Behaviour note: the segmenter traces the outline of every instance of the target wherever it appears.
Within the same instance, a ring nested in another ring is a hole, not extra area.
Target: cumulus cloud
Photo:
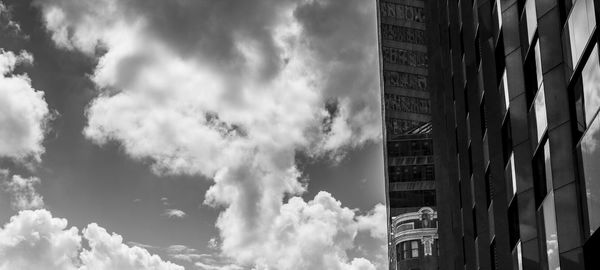
[[[52,0],[35,2],[41,9],[45,25],[57,45],[66,49],[78,50],[98,59],[99,63],[91,77],[100,93],[90,104],[87,111],[88,124],[83,133],[98,145],[117,140],[131,158],[150,162],[155,173],[202,175],[215,181],[205,195],[205,204],[222,208],[216,224],[220,231],[220,248],[224,255],[234,258],[237,263],[255,266],[259,269],[304,269],[309,265],[321,269],[371,269],[375,265],[366,259],[350,258],[346,251],[354,247],[355,236],[362,228],[354,211],[344,207],[326,192],[307,202],[298,197],[307,187],[295,162],[296,152],[301,151],[313,156],[327,155],[339,160],[348,149],[379,138],[381,132],[379,115],[376,36],[374,3],[360,0],[337,1],[333,0],[305,1],[280,0],[226,1],[115,1]]]
[[[161,214],[170,218],[176,218],[180,219],[184,218],[187,214],[183,211],[178,209],[167,209]]]
[[[25,178],[18,175],[14,175],[10,179],[8,170],[0,170],[0,185],[11,197],[11,207],[15,210],[22,210],[43,208],[44,204],[43,197],[36,192],[35,185],[39,184],[40,182],[39,178],[35,177]]]
[[[44,99],[44,92],[33,89],[31,85],[31,81],[26,74],[13,74],[15,68],[18,64],[25,63],[31,63],[33,59],[32,55],[24,51],[18,54],[0,49],[0,127],[0,157],[6,157],[24,161],[29,158],[39,161],[41,155],[44,151],[42,144],[44,137],[46,123],[50,116],[48,106]]]
[[[152,255],[146,250],[136,246],[130,247],[122,243],[122,237],[116,234],[110,234],[104,229],[93,223],[88,225],[81,235],[76,227],[68,228],[66,219],[52,217],[51,213],[46,210],[25,210],[12,217],[9,222],[0,229],[0,270],[10,270],[14,269],[27,270],[52,269],[69,270],[138,270],[142,269],[165,270],[183,270],[183,267],[162,260],[156,255]],[[82,240],[88,241],[89,249],[82,248]]]
[[[121,236],[116,234],[110,234],[103,228],[93,223],[83,230],[83,236],[88,241],[90,248],[89,250],[84,249],[80,255],[83,266],[78,270],[114,269],[125,270],[138,270],[142,269],[163,270],[183,270],[184,268],[170,262],[166,262],[156,255],[152,255],[145,249],[136,246],[130,247],[124,244]]]
[[[45,210],[36,210],[34,211],[26,210],[11,218],[9,223],[5,224],[0,231],[0,269],[4,270],[15,269],[29,270],[50,269],[73,270],[77,269],[79,250],[81,246],[81,238],[76,227],[67,228],[67,220],[58,218],[53,218],[49,212]]]
[[[374,263],[362,258],[355,258],[349,262],[347,250],[354,248],[354,241],[359,231],[366,229],[371,230],[371,226],[362,226],[363,222],[372,216],[358,216],[354,210],[344,207],[328,193],[322,191],[317,194],[313,200],[306,202],[299,197],[293,197],[285,204],[281,206],[280,211],[267,231],[257,239],[245,245],[245,250],[237,250],[237,259],[255,261],[257,269],[375,269]],[[224,247],[225,250],[232,247]],[[254,252],[258,249],[262,252]],[[384,222],[381,226],[385,226]]]

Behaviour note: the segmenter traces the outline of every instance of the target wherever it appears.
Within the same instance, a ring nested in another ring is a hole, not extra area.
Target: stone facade
[[[427,46],[425,0],[380,0],[378,4],[379,44],[381,71],[382,98],[384,125],[384,149],[386,174],[386,185],[389,225],[389,253],[391,270],[417,269],[422,270],[437,270],[437,225],[435,172],[433,161],[433,149],[431,121],[430,87],[428,83],[429,60]]]

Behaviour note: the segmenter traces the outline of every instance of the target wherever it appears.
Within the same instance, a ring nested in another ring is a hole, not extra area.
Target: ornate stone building
[[[424,207],[415,212],[410,212],[392,217],[392,229],[391,238],[392,244],[395,248],[396,265],[396,269],[436,269],[438,256],[437,213],[431,207]]]

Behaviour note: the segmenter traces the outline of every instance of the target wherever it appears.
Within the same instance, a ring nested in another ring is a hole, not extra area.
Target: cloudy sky
[[[0,270],[27,269],[211,269],[385,269],[387,258],[377,54],[375,0],[37,0],[0,0]]]

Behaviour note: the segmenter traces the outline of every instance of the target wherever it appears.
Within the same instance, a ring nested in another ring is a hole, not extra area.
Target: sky
[[[0,270],[11,269],[335,269],[387,269],[386,227],[376,27],[375,1],[359,0],[129,0],[0,0]]]

